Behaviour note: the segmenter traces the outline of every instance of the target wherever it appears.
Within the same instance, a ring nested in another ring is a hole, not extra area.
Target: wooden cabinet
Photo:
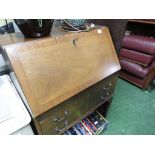
[[[60,134],[70,126],[85,116],[91,111],[96,108],[107,100],[112,96],[117,77],[117,73],[120,69],[119,62],[107,27],[101,27],[89,32],[77,33],[69,33],[57,36],[54,36],[36,40],[27,40],[24,42],[3,46],[3,55],[7,63],[10,70],[14,72],[28,103],[28,108],[29,108],[37,128],[40,134]]]
[[[128,20],[128,23],[126,29],[128,31],[132,34],[138,35],[142,35],[151,37],[155,37],[155,20],[153,19],[131,19],[133,20]]]

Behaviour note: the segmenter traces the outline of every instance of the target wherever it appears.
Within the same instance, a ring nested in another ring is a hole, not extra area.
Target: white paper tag
[[[97,31],[99,34],[103,32],[101,31],[103,30],[99,29]]]

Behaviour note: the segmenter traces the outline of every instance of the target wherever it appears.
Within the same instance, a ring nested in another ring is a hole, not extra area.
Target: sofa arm
[[[144,88],[147,88],[152,80],[155,78],[155,60],[154,60],[151,65],[149,69],[149,71],[147,75],[147,79],[146,79]]]

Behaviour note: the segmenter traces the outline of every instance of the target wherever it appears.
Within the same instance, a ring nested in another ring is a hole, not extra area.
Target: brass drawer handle
[[[101,100],[103,100],[107,98],[107,96],[103,97],[105,96],[101,96]]]
[[[110,82],[107,87],[103,87],[104,90],[109,90],[111,88],[112,84],[111,82]]]
[[[106,92],[106,96],[101,96],[101,100],[103,100],[107,98],[110,94],[109,92]]]
[[[66,129],[68,124],[67,120],[66,120],[64,125],[66,125],[61,129],[60,130],[57,126],[55,129],[57,132],[61,132]]]
[[[109,96],[111,94],[108,92],[106,92],[106,95]]]
[[[64,113],[64,117],[60,118],[54,118],[55,123],[56,122],[60,122],[64,120],[67,116],[68,115],[68,111],[65,111]]]

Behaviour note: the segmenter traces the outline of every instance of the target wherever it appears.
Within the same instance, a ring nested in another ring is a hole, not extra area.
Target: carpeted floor
[[[150,135],[155,134],[155,90],[151,90],[153,91],[151,93],[147,91],[143,91],[137,87],[121,79],[118,79],[117,83],[113,100],[110,106],[107,114],[107,118],[109,122],[109,126],[108,127],[102,134],[111,135],[121,135],[119,134],[128,135],[134,135],[132,134],[139,135]]]

